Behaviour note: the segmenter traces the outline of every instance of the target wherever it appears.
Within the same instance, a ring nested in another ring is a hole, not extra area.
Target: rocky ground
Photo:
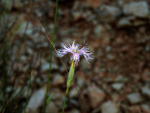
[[[59,49],[61,43],[72,43],[75,39],[77,43],[87,42],[89,47],[93,52],[94,59],[88,64],[84,58],[81,58],[79,65],[76,68],[73,84],[70,90],[65,112],[68,113],[150,113],[150,35],[150,0],[119,0],[113,1],[105,0],[59,0],[58,15],[56,29],[55,44],[55,48]],[[6,98],[14,98],[23,87],[23,92],[15,105],[18,106],[23,106],[19,108],[21,113],[25,104],[27,91],[27,80],[28,82],[31,70],[33,73],[31,82],[29,102],[27,108],[27,113],[42,113],[44,99],[48,75],[50,56],[50,43],[42,30],[42,29],[42,25],[50,39],[51,39],[54,26],[55,0],[43,1],[37,0],[31,1],[17,0],[12,1],[14,2],[10,2],[6,8],[9,14],[9,22],[10,24],[14,22],[12,29],[15,33],[10,33],[6,36],[12,36],[8,55],[10,56],[8,62],[8,72],[6,92]],[[49,94],[53,92],[53,97],[46,110],[47,113],[61,113],[65,95],[67,75],[65,68],[69,71],[69,56],[66,56],[61,59],[57,57],[56,53],[54,51],[52,65],[52,72],[50,84]],[[0,61],[0,65],[3,66],[3,61]],[[19,109],[15,108],[14,112]]]

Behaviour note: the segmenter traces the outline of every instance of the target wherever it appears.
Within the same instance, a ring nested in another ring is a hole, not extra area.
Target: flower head
[[[62,43],[62,49],[59,49],[57,54],[58,54],[59,57],[62,57],[68,53],[71,53],[72,55],[70,59],[71,59],[71,62],[73,60],[76,66],[77,64],[78,66],[79,59],[80,61],[80,57],[82,54],[88,63],[88,60],[93,59],[93,57],[91,57],[91,53],[92,54],[90,50],[85,46],[81,47],[81,46],[77,44],[75,46],[75,41],[71,44],[73,45],[68,44],[68,45]]]

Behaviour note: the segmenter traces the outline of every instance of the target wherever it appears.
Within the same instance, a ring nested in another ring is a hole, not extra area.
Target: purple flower
[[[75,46],[75,41],[71,44],[73,45],[68,44],[68,45],[62,43],[62,49],[59,49],[57,54],[58,54],[59,57],[63,57],[65,54],[70,53],[72,54],[71,58],[71,62],[73,60],[76,66],[77,64],[78,66],[79,59],[80,61],[80,56],[83,55],[88,63],[90,63],[87,61],[94,58],[90,56],[92,55],[90,54],[92,54],[90,50],[85,46],[81,47],[81,46],[77,44]]]

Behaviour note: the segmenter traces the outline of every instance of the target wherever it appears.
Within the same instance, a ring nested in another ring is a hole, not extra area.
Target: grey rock
[[[34,27],[32,23],[28,22],[24,22],[22,23],[20,29],[16,32],[20,35],[23,35],[25,33],[28,35],[32,35],[33,31],[33,27]],[[27,30],[26,28],[27,26]]]
[[[41,69],[43,72],[49,70],[49,63],[45,63],[47,64],[42,64]]]
[[[80,104],[78,100],[70,98],[69,101],[71,106],[72,105],[78,107],[80,107]]]
[[[120,19],[117,23],[117,27],[125,27],[132,26],[132,21],[136,18],[132,16],[128,16],[130,17],[124,17]]]
[[[83,33],[83,37],[87,37],[88,36],[90,32],[89,31],[91,30],[87,29],[89,30],[85,30]]]
[[[107,58],[111,60],[115,59],[114,58],[114,56],[113,55],[109,53],[108,55],[107,53]]]
[[[113,6],[109,6],[103,5],[105,6],[101,6],[99,11],[98,12],[99,15],[101,20],[106,22],[110,22],[114,21],[120,16],[122,12],[120,8]]]
[[[84,86],[84,80],[85,82],[84,78],[80,77],[78,78],[77,79],[77,86],[81,88],[82,87]]]
[[[105,50],[108,54],[112,49],[111,46],[107,46]]]
[[[60,69],[60,72],[65,72],[66,70],[64,66],[62,66],[58,69]]]
[[[55,102],[55,104],[60,108],[58,109],[62,109],[63,104],[64,102],[65,96],[60,93],[61,92],[56,92],[54,91],[55,96],[54,94],[52,98]]]
[[[120,83],[115,83],[111,85],[113,89],[117,90],[118,92],[122,87],[123,89],[124,84]]]
[[[51,69],[54,70],[58,70],[59,68],[59,67],[56,63],[52,63]]]
[[[140,19],[138,19],[134,16],[130,16],[128,17],[124,17],[120,19],[117,23],[117,27],[119,28],[120,27],[127,27],[134,26],[138,26],[146,24],[146,22]]]
[[[97,26],[96,27],[94,31],[95,35],[96,38],[100,38],[103,32],[103,30],[101,25],[99,25]]]
[[[8,93],[12,91],[13,88],[10,86],[9,85],[6,89],[6,93],[7,91]]]
[[[46,112],[47,113],[58,113],[59,111],[56,105],[52,102],[51,102],[47,105]]]
[[[34,92],[30,99],[27,107],[27,111],[31,111],[35,110],[41,106],[44,100],[46,90],[45,86],[44,88],[42,88]]]
[[[27,50],[26,50],[29,55],[33,55],[34,53],[32,48],[31,47],[27,47]]]
[[[40,48],[42,46],[41,43],[41,41],[42,43],[45,38],[45,37],[38,32],[33,33],[33,32],[32,30],[30,35],[29,32],[29,31],[25,34],[27,34],[31,36],[32,40],[34,43],[39,44],[38,46],[37,44],[37,48]],[[34,30],[35,30],[35,26],[34,28],[31,29]],[[38,28],[37,25],[36,28]],[[37,29],[36,31],[38,31]],[[29,28],[28,27],[28,29],[29,29]]]
[[[113,102],[112,101],[108,101],[104,103],[103,103],[101,107],[102,113],[119,113],[119,109],[117,105]]]
[[[42,72],[48,71],[49,69],[49,63],[45,63],[41,65],[41,68]],[[51,66],[51,70],[57,70],[59,68],[57,64],[52,64]]]
[[[150,106],[147,104],[141,104],[141,107],[146,110],[149,111],[150,111]]]
[[[119,82],[124,83],[129,81],[130,80],[126,77],[122,75],[118,75],[115,80],[115,82]]]
[[[57,73],[54,75],[53,84],[55,85],[59,85],[64,83],[65,81],[64,77],[61,75]]]
[[[73,98],[78,96],[78,93],[76,88],[74,88],[70,90],[69,97]]]
[[[140,2],[133,2],[126,4],[123,6],[123,10],[124,14],[135,15],[133,16],[142,17],[148,17],[149,13],[148,5],[147,2],[143,1],[138,1]]]
[[[66,113],[80,113],[80,111],[76,109],[74,109],[68,112]]]
[[[142,93],[150,97],[150,88],[147,86],[146,86],[142,88]]]
[[[139,103],[143,101],[143,99],[140,94],[141,93],[131,93],[127,95],[127,97],[129,101],[131,104],[135,104]]]
[[[95,108],[100,105],[100,103],[104,100],[105,96],[105,93],[97,87],[95,86],[91,86],[93,87],[89,87],[87,91],[89,92],[87,93],[90,100],[90,103],[93,108]]]
[[[20,61],[24,63],[28,62],[27,61],[27,57],[24,55],[23,54],[20,58]]]
[[[74,19],[76,20],[81,17],[82,13],[80,12],[74,12],[73,15]]]

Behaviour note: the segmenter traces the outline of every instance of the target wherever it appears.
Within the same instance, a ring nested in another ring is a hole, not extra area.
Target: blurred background
[[[65,111],[67,113],[150,113],[150,0],[59,0],[56,25],[56,32],[54,45],[57,50],[61,48],[61,43],[72,43],[75,39],[77,43],[81,44],[84,42],[88,43],[88,46],[93,52],[94,59],[88,64],[84,58],[81,58],[79,64],[76,68],[72,87],[70,89]],[[0,0],[0,111],[4,113],[23,113],[25,108],[26,102],[29,99],[27,106],[27,113],[42,113],[44,105],[44,99],[48,77],[50,58],[50,49],[51,45],[42,29],[43,26],[50,40],[52,39],[52,34],[54,26],[54,19],[56,4],[56,0]],[[53,50],[53,56],[50,82],[49,87],[49,96],[52,92],[53,94],[52,98],[46,109],[46,113],[61,113],[65,95],[67,75],[65,68],[69,70],[70,62],[70,55],[66,56],[61,59],[57,57],[56,52]]]

